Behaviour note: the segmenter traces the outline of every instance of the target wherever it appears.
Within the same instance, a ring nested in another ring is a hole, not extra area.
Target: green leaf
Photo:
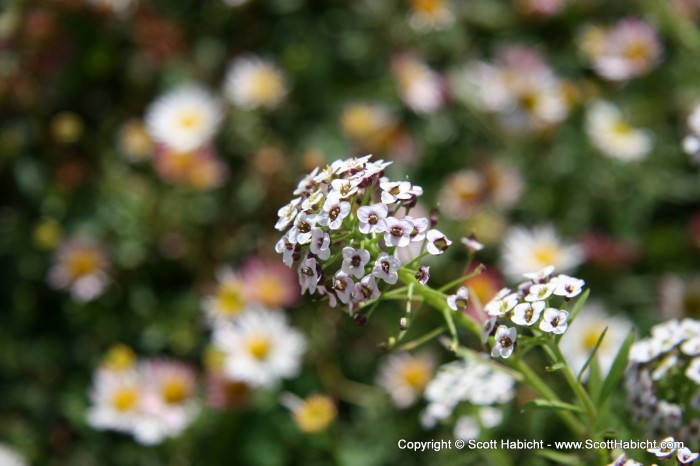
[[[590,294],[590,289],[587,289],[577,300],[569,313],[568,322],[569,326],[572,324],[576,317],[583,307],[588,298]]]
[[[599,337],[594,348],[583,366],[579,372],[577,378],[579,382],[582,380],[582,377],[586,370],[589,366],[594,358],[607,332],[608,328],[609,327],[605,327],[605,328]]]
[[[598,406],[602,406],[611,394],[617,387],[622,379],[627,368],[630,348],[635,339],[635,330],[631,329],[614,360],[610,370],[601,388],[599,396],[596,402]]]
[[[534,451],[537,455],[553,461],[558,464],[565,465],[574,465],[576,466],[582,464],[582,459],[575,455],[562,453],[555,450],[549,449],[542,449]]]
[[[588,390],[590,395],[593,400],[597,400],[600,394],[603,382],[600,369],[597,358],[594,358],[591,362],[587,381],[588,383]]]
[[[567,365],[563,362],[559,362],[547,367],[546,365],[545,370],[548,372],[554,372],[563,369]]]
[[[543,409],[564,410],[571,411],[579,413],[583,413],[584,411],[581,407],[568,403],[560,401],[541,399],[536,399],[528,402],[523,405],[523,409]]]

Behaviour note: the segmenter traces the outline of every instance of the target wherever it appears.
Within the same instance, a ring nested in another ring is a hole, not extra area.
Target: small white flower
[[[643,339],[645,340],[640,340],[632,344],[630,348],[629,358],[631,362],[644,364],[649,362],[661,354],[662,352],[661,346],[654,340],[650,339]]]
[[[160,97],[150,105],[146,112],[145,121],[149,134],[154,140],[167,146],[176,151],[187,152],[198,148],[210,142],[217,130],[222,119],[223,115],[220,103],[208,90],[196,85],[185,85],[175,89]]]
[[[553,265],[549,265],[535,272],[523,273],[523,276],[537,283],[538,282],[546,281],[551,275],[555,271],[555,267]]]
[[[670,353],[662,359],[654,370],[651,375],[652,380],[657,381],[663,379],[670,370],[677,365],[678,361],[678,357],[674,353]]]
[[[677,460],[679,464],[684,465],[688,465],[693,463],[700,455],[700,454],[696,452],[692,452],[689,448],[685,447],[677,450]]]
[[[408,200],[412,198],[411,189],[411,183],[407,181],[394,182],[386,181],[382,181],[380,184],[380,188],[382,189],[381,198],[382,203],[387,204],[393,204],[402,200]]]
[[[495,299],[502,293],[500,293],[485,306],[485,311],[491,316],[500,316],[505,314],[513,308],[518,304],[518,297],[516,293],[510,293],[510,289],[504,289],[508,294],[499,299]]]
[[[474,237],[465,237],[461,238],[462,245],[463,243],[467,248],[469,252],[474,253],[472,252],[477,252],[483,249],[484,245],[476,240]]]
[[[349,197],[356,193],[360,184],[361,180],[351,179],[336,179],[331,182],[332,192],[337,193],[337,196],[344,199]]]
[[[342,249],[343,261],[341,270],[348,275],[353,275],[357,278],[361,278],[365,275],[364,270],[366,265],[370,259],[370,252],[364,249],[355,249],[351,247],[346,247]]]
[[[532,285],[529,289],[528,295],[525,297],[525,301],[532,302],[537,301],[541,301],[545,300],[551,296],[555,290],[555,284],[549,283],[544,284],[538,284]]]
[[[495,344],[491,352],[491,357],[498,357],[509,358],[513,352],[517,336],[517,331],[515,327],[510,328],[504,325],[500,325],[496,331],[495,338]]]
[[[318,212],[319,208],[324,201],[325,195],[321,190],[317,190],[312,193],[303,201],[301,205],[301,209],[308,213]]]
[[[453,243],[447,237],[438,230],[434,229],[428,231],[426,235],[427,243],[427,251],[432,255],[440,255]]]
[[[294,220],[299,212],[298,208],[301,202],[301,198],[296,198],[289,203],[278,210],[278,215],[279,219],[275,226],[276,230],[282,231],[286,229]]]
[[[622,114],[616,106],[608,102],[598,102],[591,105],[587,113],[586,130],[592,145],[604,155],[625,162],[637,161],[646,157],[651,150],[653,145],[651,136],[647,131],[634,128],[624,119]]]
[[[283,254],[283,261],[286,266],[291,267],[294,259],[294,254],[296,247],[295,243],[291,242],[287,234],[285,234],[276,244],[275,248],[275,252]]]
[[[355,290],[355,284],[349,276],[345,273],[339,270],[335,275],[333,283],[333,289],[334,289],[338,299],[344,304],[348,303]]]
[[[378,203],[371,206],[366,206],[360,207],[357,211],[357,217],[360,223],[359,230],[362,233],[367,234],[375,232],[379,227],[381,221],[387,217],[388,213],[388,209],[386,205],[382,203]]]
[[[569,315],[567,311],[560,310],[553,308],[549,308],[544,311],[543,319],[540,323],[539,328],[544,331],[556,334],[563,334],[567,329],[568,325],[567,320]]]
[[[311,242],[312,229],[316,225],[318,218],[316,215],[303,212],[296,217],[294,224],[288,233],[289,241],[293,243],[304,244]]]
[[[684,340],[685,337],[684,330],[681,326],[679,321],[674,319],[657,325],[652,328],[651,333],[652,339],[656,341],[664,352],[669,351]]]
[[[503,410],[489,406],[485,406],[479,409],[479,417],[484,428],[492,428],[496,427],[502,423],[503,419]]]
[[[483,344],[486,344],[489,338],[494,331],[498,322],[498,318],[494,316],[486,320],[484,323],[481,334],[481,339]]]
[[[455,424],[454,431],[454,437],[458,439],[464,440],[468,440],[477,439],[480,433],[480,429],[479,424],[476,419],[472,416],[465,416],[467,415],[459,417]]]
[[[580,294],[585,283],[585,281],[577,278],[562,274],[560,274],[551,281],[556,285],[553,294],[566,297],[567,298],[572,298]]]
[[[374,276],[368,275],[363,277],[357,285],[356,283],[355,290],[353,296],[357,302],[364,302],[373,299],[377,299],[379,296],[379,292]]]
[[[700,337],[695,337],[685,341],[680,347],[681,352],[689,356],[696,356],[700,354]]]
[[[454,311],[463,311],[467,306],[469,296],[469,292],[467,287],[460,287],[456,294],[447,296],[447,302],[449,307]]]
[[[694,358],[686,369],[685,374],[686,376],[700,386],[700,358]]]
[[[274,62],[255,56],[245,56],[235,59],[229,66],[225,80],[224,89],[226,96],[233,104],[250,109],[262,107],[270,109],[279,105],[288,93],[288,87],[286,77],[282,70]]]
[[[344,219],[348,216],[351,210],[351,206],[349,202],[345,201],[342,201],[336,192],[331,192],[328,196],[323,206],[323,212],[319,217],[319,224],[326,226],[332,230],[336,230],[340,228]]]
[[[647,449],[647,452],[654,454],[657,458],[666,459],[671,457],[676,450],[677,449],[672,447],[675,442],[674,437],[666,437],[658,443],[659,447]]]
[[[320,168],[316,167],[299,182],[297,188],[293,192],[293,194],[298,196],[306,194],[310,194],[315,191],[319,184],[314,180],[318,175],[319,169]]]
[[[375,263],[372,273],[376,278],[382,279],[389,284],[395,284],[398,279],[398,270],[401,265],[400,261],[396,257],[388,255],[387,253],[381,253]]]
[[[413,224],[405,219],[398,219],[394,217],[388,217],[380,221],[380,231],[384,232],[384,240],[388,246],[395,246],[402,247],[406,246],[410,243],[411,239],[410,235],[413,230]]]
[[[326,233],[320,228],[313,228],[312,233],[310,245],[310,249],[311,253],[315,254],[319,259],[323,260],[327,260],[330,256],[330,236]]]
[[[524,325],[531,326],[536,323],[545,307],[545,302],[541,301],[529,303],[522,303],[515,306],[511,320],[518,325]]]
[[[300,283],[302,290],[302,294],[308,290],[310,295],[311,294],[315,293],[320,278],[318,274],[317,266],[317,262],[314,258],[308,257],[300,264],[298,270]]]
[[[424,240],[426,236],[426,233],[430,225],[429,219],[425,218],[414,218],[410,216],[405,216],[404,219],[412,223],[414,227],[410,235],[412,242],[420,242]]]
[[[430,277],[430,267],[428,266],[420,266],[415,276],[419,283],[423,285],[426,285]]]

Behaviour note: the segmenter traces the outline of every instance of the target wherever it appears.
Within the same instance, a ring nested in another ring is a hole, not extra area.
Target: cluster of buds
[[[517,327],[510,327],[501,323],[507,318],[516,326],[533,328],[537,323],[540,331],[561,336],[567,330],[569,313],[565,309],[570,299],[576,297],[582,292],[585,282],[577,278],[561,274],[553,277],[554,267],[549,266],[537,272],[523,274],[528,280],[519,284],[516,291],[504,288],[484,307],[490,318],[485,322],[482,334],[482,340],[485,345],[491,336],[495,336],[491,352],[492,357],[510,357],[516,345]],[[554,299],[560,300],[559,307],[555,306]]]
[[[642,421],[650,435],[657,435],[666,432],[679,432],[679,436],[686,444],[699,442],[700,438],[700,422],[697,417],[700,412],[700,344],[700,321],[688,318],[681,320],[671,320],[657,325],[652,328],[650,337],[635,342],[629,351],[630,366],[626,374],[625,382],[629,409],[637,421]]]
[[[384,169],[391,163],[380,160],[371,162],[369,156],[336,161],[323,169],[316,168],[300,182],[293,195],[298,196],[279,210],[276,228],[286,232],[276,245],[276,251],[282,254],[284,263],[291,268],[296,264],[302,293],[318,293],[327,297],[331,306],[336,306],[339,301],[353,311],[366,302],[379,298],[382,284],[391,285],[397,283],[402,262],[397,256],[397,249],[412,247],[420,248],[422,254],[440,255],[452,242],[436,229],[429,218],[415,218],[408,215],[423,192],[422,188],[407,181],[392,182],[384,176]],[[429,271],[424,267],[419,269],[418,280],[425,285]]]

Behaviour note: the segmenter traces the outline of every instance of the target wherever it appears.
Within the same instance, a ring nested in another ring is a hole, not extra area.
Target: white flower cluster
[[[485,323],[482,334],[482,339],[485,344],[491,335],[495,337],[491,352],[492,357],[510,357],[516,345],[517,333],[517,328],[501,324],[503,319],[509,318],[512,323],[524,327],[532,327],[539,322],[538,328],[545,333],[562,334],[567,330],[568,325],[567,320],[569,315],[567,311],[550,305],[553,298],[563,298],[564,303],[570,299],[579,295],[582,291],[585,282],[577,278],[561,274],[553,277],[554,267],[550,266],[537,272],[523,274],[528,280],[518,285],[517,291],[512,291],[507,288],[502,289],[484,308],[490,317]]]
[[[679,432],[679,436],[685,443],[700,441],[700,422],[697,417],[700,412],[700,321],[687,318],[682,320],[670,320],[657,325],[652,328],[650,337],[635,342],[631,348],[629,356],[630,362],[625,381],[628,405],[636,420],[643,422],[649,434],[657,435],[666,432]]]
[[[177,436],[191,424],[200,412],[200,404],[196,396],[196,376],[194,370],[185,363],[163,359],[142,361],[132,366],[118,368],[103,366],[96,371],[90,395],[92,404],[86,414],[88,424],[96,429],[117,431],[131,434],[140,443],[148,445],[157,444],[168,438]]]
[[[425,428],[432,428],[436,423],[449,417],[460,402],[466,402],[479,406],[487,406],[506,403],[512,400],[515,394],[515,380],[505,373],[497,370],[489,363],[470,360],[458,360],[446,364],[440,367],[432,381],[427,386],[424,395],[429,404],[421,414],[421,422]]]
[[[391,163],[380,160],[371,162],[369,156],[336,161],[323,169],[316,168],[300,182],[294,193],[297,197],[279,210],[276,228],[286,232],[276,245],[276,251],[282,254],[284,263],[291,268],[296,262],[302,293],[326,295],[332,307],[339,301],[352,309],[360,304],[379,297],[381,281],[391,285],[397,283],[401,261],[394,255],[397,249],[416,243],[423,244],[429,254],[436,255],[442,254],[452,242],[439,231],[431,228],[431,221],[427,218],[413,218],[408,214],[424,190],[408,181],[391,181],[383,176],[383,171]]]

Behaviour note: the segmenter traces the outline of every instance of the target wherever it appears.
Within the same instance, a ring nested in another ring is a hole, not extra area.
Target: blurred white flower
[[[56,289],[65,289],[69,290],[74,299],[81,301],[90,301],[100,296],[104,291],[110,281],[108,274],[109,263],[103,249],[90,241],[74,238],[64,241],[58,249],[56,255],[55,264],[48,270],[48,281],[50,286]]]
[[[281,310],[248,309],[234,324],[223,323],[215,328],[212,339],[216,348],[224,353],[223,372],[230,379],[242,381],[257,387],[274,387],[281,379],[295,377],[300,371],[302,357],[306,347],[306,342],[302,334],[288,325],[286,317]]]
[[[202,147],[211,141],[218,129],[223,116],[220,103],[209,91],[198,85],[184,85],[169,91],[165,94],[158,97],[147,109],[145,119],[147,129],[151,137],[157,142],[163,144],[176,151],[187,152]]]
[[[279,66],[273,62],[256,56],[245,56],[235,59],[230,65],[225,80],[224,91],[228,99],[235,105],[250,109],[261,108],[275,108],[281,103],[288,93],[288,85],[286,75]]]
[[[12,448],[4,443],[0,443],[0,466],[28,466],[28,464],[24,458]]]
[[[377,383],[390,395],[394,405],[400,408],[405,408],[414,404],[420,397],[435,371],[435,359],[430,353],[422,353],[415,355],[404,352],[390,354],[382,362],[378,371]]]
[[[588,109],[586,117],[586,132],[593,146],[606,156],[625,162],[637,161],[646,157],[652,148],[652,137],[647,131],[634,128],[624,119],[619,109],[609,102],[600,101],[591,105]]]
[[[535,270],[540,270],[550,265],[563,272],[571,271],[583,262],[584,254],[582,247],[575,244],[564,243],[551,225],[535,227],[531,230],[520,227],[513,227],[507,232],[503,241],[502,261],[504,273],[513,279],[520,279],[525,273],[529,273]]]
[[[416,57],[410,54],[403,54],[392,58],[392,71],[397,83],[400,96],[406,105],[416,112],[421,113],[432,113],[440,109],[445,101],[445,85],[441,76]]]
[[[596,345],[600,336],[607,326],[608,330],[598,349],[596,356],[601,371],[604,377],[609,371],[615,357],[628,334],[633,327],[632,323],[624,317],[608,315],[599,304],[588,302],[581,310],[560,341],[561,350],[573,372],[578,375]]]

